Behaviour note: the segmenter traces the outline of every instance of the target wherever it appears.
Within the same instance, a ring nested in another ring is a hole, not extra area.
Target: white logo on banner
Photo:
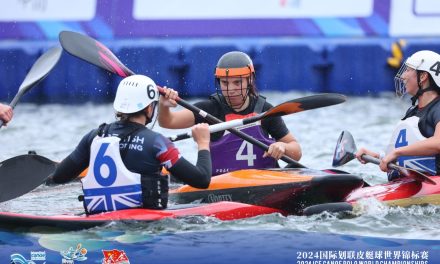
[[[186,19],[242,19],[265,18],[307,18],[330,17],[367,17],[372,15],[374,3],[373,0],[288,0],[227,0],[217,1],[195,0],[164,0],[160,1],[152,0],[134,0],[133,18],[140,20],[152,20],[156,19],[161,20]]]

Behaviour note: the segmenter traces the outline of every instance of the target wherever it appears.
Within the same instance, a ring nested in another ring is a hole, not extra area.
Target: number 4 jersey
[[[387,149],[387,153],[391,152],[394,149],[414,144],[415,142],[423,140],[434,135],[436,125],[440,120],[440,100],[437,98],[422,109],[416,108],[409,110],[406,115],[397,125],[394,131]],[[437,175],[439,170],[439,155],[434,156],[402,156],[398,158],[397,162],[400,166],[404,166],[426,172],[432,175]]]
[[[213,175],[217,175],[241,169],[273,168],[278,166],[276,160],[270,157],[263,158],[264,150],[244,140],[237,136],[226,131],[218,140],[213,136],[210,144],[212,160],[212,171]],[[212,95],[210,101],[198,106],[208,112],[221,119],[227,121],[246,118],[267,110],[272,107],[266,102],[264,97],[260,96],[256,98],[252,98],[249,109],[243,111],[238,113],[233,113],[230,108],[225,107],[220,101],[217,95]],[[269,137],[269,133],[273,136],[280,138],[287,134],[288,130],[280,117],[279,117],[262,124],[259,122],[238,128],[243,132],[260,141],[267,145],[274,144],[275,140]],[[196,123],[201,121],[196,119]]]

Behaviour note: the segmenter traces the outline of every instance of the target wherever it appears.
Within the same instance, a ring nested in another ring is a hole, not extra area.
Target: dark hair
[[[144,113],[145,108],[137,112],[128,114],[126,113],[116,112],[115,114],[115,118],[120,121],[127,122],[125,121],[129,121],[130,118],[133,117],[141,115],[144,115],[143,111]]]
[[[429,78],[428,76],[428,78],[430,83],[430,87],[434,87],[432,88],[436,89],[436,91],[440,93],[440,88],[436,83],[431,75],[431,74],[428,73]]]

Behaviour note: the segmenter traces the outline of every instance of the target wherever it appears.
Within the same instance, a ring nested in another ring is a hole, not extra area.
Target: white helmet
[[[427,50],[423,50],[415,53],[409,57],[401,67],[395,77],[395,86],[397,95],[402,96],[406,93],[405,82],[402,78],[403,73],[406,71],[407,67],[417,70],[424,71],[428,72],[433,79],[436,85],[440,88],[440,54],[432,51]]]
[[[122,113],[128,114],[135,113],[144,109],[152,103],[159,101],[159,92],[154,81],[150,78],[146,76],[140,75],[133,75],[123,79],[118,86],[113,106],[116,111]]]

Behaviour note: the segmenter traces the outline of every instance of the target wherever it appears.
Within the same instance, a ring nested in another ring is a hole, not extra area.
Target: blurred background
[[[216,1],[196,0],[79,0],[71,1],[49,0],[0,0],[0,102],[10,102],[30,67],[42,52],[58,43],[58,35],[63,29],[84,33],[102,42],[109,47],[124,64],[137,73],[148,75],[159,84],[177,88],[182,98],[206,96],[214,92],[213,72],[217,61],[223,53],[233,50],[240,50],[249,54],[254,61],[257,73],[257,84],[260,91],[291,92],[334,92],[358,96],[376,96],[384,92],[394,92],[393,78],[403,59],[417,50],[426,49],[440,52],[440,3],[436,0],[231,0]],[[65,103],[110,102],[120,79],[65,53],[51,75],[24,97],[23,101],[42,103]]]

